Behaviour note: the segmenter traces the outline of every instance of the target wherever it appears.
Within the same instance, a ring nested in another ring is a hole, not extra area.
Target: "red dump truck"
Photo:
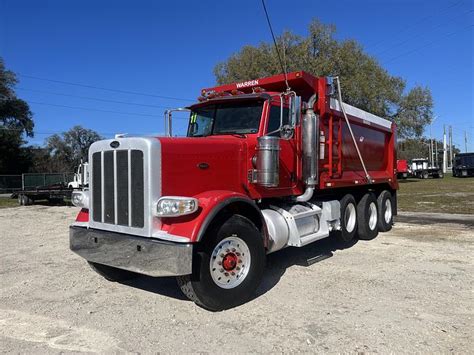
[[[400,179],[407,179],[409,173],[408,164],[407,160],[401,159],[399,160],[397,160],[397,177]]]
[[[70,248],[89,262],[93,269],[108,279],[117,281],[143,274],[154,276],[177,276],[178,283],[185,295],[202,307],[216,311],[236,306],[250,300],[263,278],[266,255],[286,247],[302,247],[323,238],[332,237],[346,244],[355,238],[368,240],[392,228],[392,220],[397,211],[396,144],[396,125],[389,121],[342,102],[339,87],[331,78],[315,77],[302,71],[204,89],[195,104],[177,110],[190,112],[186,137],[174,137],[172,131],[172,109],[165,113],[166,137],[121,137],[93,143],[89,151],[90,174],[89,191],[75,191],[72,203],[82,208],[70,230]]]

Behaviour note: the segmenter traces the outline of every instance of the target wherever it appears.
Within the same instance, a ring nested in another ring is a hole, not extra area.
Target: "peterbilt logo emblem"
[[[117,141],[112,141],[110,144],[111,147],[114,148],[118,148],[120,145],[121,144]]]
[[[251,81],[246,81],[241,83],[237,83],[236,86],[238,89],[241,88],[253,86],[260,84],[258,80],[249,80]]]

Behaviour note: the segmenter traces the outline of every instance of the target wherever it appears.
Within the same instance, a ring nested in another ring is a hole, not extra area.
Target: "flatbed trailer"
[[[62,184],[55,184],[57,185],[45,186],[40,186],[33,188],[25,189],[17,191],[12,194],[12,198],[17,198],[19,204],[23,206],[35,204],[34,203],[39,200],[45,200],[58,202],[62,202],[66,199],[70,199],[72,194],[73,188],[67,187]]]
[[[429,166],[429,161],[426,159],[419,158],[412,160],[411,169],[411,175],[416,178],[423,179],[428,179],[429,177],[436,178],[443,178],[444,176],[442,169],[438,167],[433,166]]]

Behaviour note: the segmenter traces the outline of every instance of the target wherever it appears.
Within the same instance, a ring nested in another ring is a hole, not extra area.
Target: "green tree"
[[[33,137],[33,133],[34,123],[32,118],[32,114],[27,103],[23,100],[18,98],[14,90],[14,87],[18,81],[14,73],[6,69],[2,58],[0,56],[0,174],[12,174],[26,172],[31,162],[30,155],[26,149],[21,146],[25,143],[23,136]]]
[[[87,161],[88,154],[88,150],[91,144],[99,140],[104,139],[98,133],[90,129],[87,129],[80,126],[74,126],[68,131],[61,134],[62,135],[55,134],[49,137],[46,144],[48,149],[51,161],[51,166],[54,171],[61,172],[70,172],[75,171],[81,160]]]
[[[287,31],[276,39],[281,52],[286,61],[288,71],[298,71],[303,70],[317,76],[327,76],[338,75],[341,80],[344,101],[350,104],[396,122],[399,126],[399,137],[420,137],[425,126],[431,121],[433,104],[430,89],[417,86],[406,92],[406,83],[402,78],[391,75],[378,63],[376,59],[365,53],[361,45],[354,40],[339,41],[335,39],[336,28],[332,25],[325,25],[314,19],[309,27],[309,32],[307,36],[300,36]],[[238,52],[230,56],[227,60],[216,65],[214,71],[218,84],[225,84],[240,81],[249,80],[281,73],[281,68],[276,51],[272,43],[263,43],[256,46],[245,46]]]

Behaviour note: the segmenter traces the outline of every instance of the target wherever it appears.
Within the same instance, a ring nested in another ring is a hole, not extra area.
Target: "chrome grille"
[[[144,164],[144,151],[133,149],[111,150],[99,151],[92,154],[92,217],[94,222],[138,228],[144,228],[145,183]]]

